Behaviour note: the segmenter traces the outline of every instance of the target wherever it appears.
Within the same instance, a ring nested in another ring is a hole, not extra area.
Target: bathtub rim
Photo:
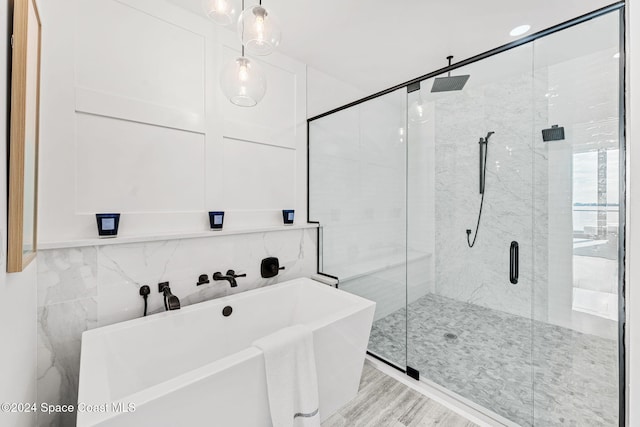
[[[292,287],[304,283],[321,289],[325,292],[339,292],[343,298],[350,299],[354,302],[354,305],[340,311],[346,311],[350,310],[354,307],[365,307],[375,303],[375,302],[315,280],[307,277],[303,277],[279,283],[237,293],[232,295],[216,298],[182,307],[176,311],[164,311],[133,319],[87,330],[82,333],[82,339],[84,343],[85,337],[103,335],[114,331],[131,328],[139,324],[158,321],[164,318],[176,316],[183,316],[188,313],[207,309],[213,306],[232,301],[237,301],[277,289]]]

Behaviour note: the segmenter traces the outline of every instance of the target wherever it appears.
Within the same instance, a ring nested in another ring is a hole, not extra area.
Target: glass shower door
[[[469,75],[468,81],[460,90],[438,91],[444,83],[459,84],[461,80],[448,82],[431,79],[420,82],[420,90],[408,92],[408,198],[407,283],[408,287],[407,350],[408,366],[419,371],[421,380],[443,387],[468,403],[479,405],[488,410],[500,421],[531,425],[533,417],[532,349],[531,344],[532,310],[531,299],[534,274],[532,237],[534,212],[532,131],[536,117],[533,107],[532,45],[526,45],[451,72],[452,77]]]
[[[406,231],[406,90],[399,90],[310,122],[309,135],[309,217],[321,225],[321,254],[319,271],[339,278],[341,289],[376,302],[376,311],[368,349],[371,353],[402,368],[406,367],[406,265],[405,261]],[[378,322],[385,317],[389,322]]]

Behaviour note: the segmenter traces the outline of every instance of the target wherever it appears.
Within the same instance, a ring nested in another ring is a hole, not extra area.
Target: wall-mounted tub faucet
[[[173,295],[169,286],[169,282],[163,282],[158,284],[158,291],[164,295],[164,303],[166,311],[180,309],[180,301],[177,296]]]
[[[212,277],[214,281],[216,281],[227,280],[230,284],[231,287],[237,287],[237,283],[235,279],[239,277],[246,277],[246,274],[242,274],[236,275],[234,270],[228,270],[224,276],[221,272],[215,272]]]

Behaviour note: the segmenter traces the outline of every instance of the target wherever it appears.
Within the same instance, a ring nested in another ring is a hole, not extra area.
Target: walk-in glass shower
[[[620,371],[619,320],[625,306],[620,292],[623,272],[624,154],[622,95],[624,54],[621,43],[623,8],[615,6],[559,27],[451,70],[452,77],[469,75],[468,81],[433,81],[448,74],[423,79],[309,121],[309,220],[320,222],[319,272],[339,277],[341,289],[372,299],[378,304],[368,352],[488,413],[502,423],[526,426],[617,426],[620,421]]]

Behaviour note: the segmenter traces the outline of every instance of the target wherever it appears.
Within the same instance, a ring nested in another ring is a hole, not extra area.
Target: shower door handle
[[[519,247],[518,242],[512,240],[510,248],[510,281],[513,285],[518,283],[519,267]]]

